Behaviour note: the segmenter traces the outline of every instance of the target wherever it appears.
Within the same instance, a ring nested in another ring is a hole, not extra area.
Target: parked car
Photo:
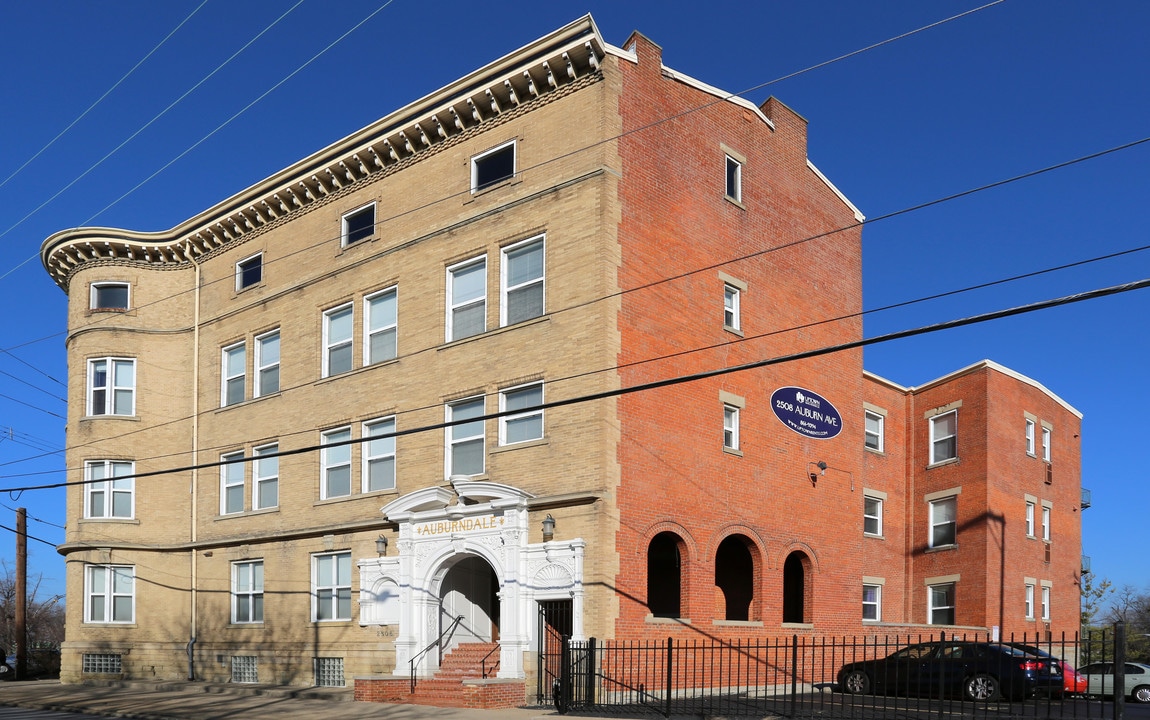
[[[51,677],[58,677],[60,670],[60,651],[53,649],[32,648],[28,652],[26,660],[26,673],[22,679],[27,679]],[[16,657],[13,653],[6,656],[0,666],[0,681],[15,679]]]
[[[1150,703],[1150,665],[1139,663],[1124,663],[1125,675],[1124,686],[1131,701],[1141,703]],[[1079,671],[1086,677],[1088,685],[1087,693],[1091,695],[1110,696],[1114,695],[1114,664],[1110,662],[1100,662],[1089,664]]]
[[[1040,646],[1014,642],[1008,642],[1007,644],[1038,656],[1047,658],[1060,665],[1063,678],[1063,687],[1061,693],[1055,693],[1062,696],[1082,694],[1087,693],[1087,678],[1066,661],[1051,652],[1059,647],[1055,644]]]
[[[848,693],[904,693],[929,695],[941,693],[977,701],[993,701],[1001,697],[1024,698],[1038,692],[1055,694],[1061,692],[1063,685],[1061,665],[1021,649],[1000,643],[961,641],[936,641],[907,646],[886,657],[848,663],[839,670],[837,677],[839,688]]]

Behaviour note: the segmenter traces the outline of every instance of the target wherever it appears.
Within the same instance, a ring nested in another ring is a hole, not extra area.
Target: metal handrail
[[[459,615],[442,631],[438,637],[416,655],[410,662],[410,692],[414,694],[417,682],[416,669],[416,665],[420,658],[436,646],[441,646],[443,638],[453,631],[464,619],[464,615]]]
[[[483,679],[488,679],[487,662],[488,658],[493,654],[500,650],[498,643],[481,659],[481,670]],[[498,659],[494,665],[493,663],[492,670],[493,670],[498,666],[499,662]]]

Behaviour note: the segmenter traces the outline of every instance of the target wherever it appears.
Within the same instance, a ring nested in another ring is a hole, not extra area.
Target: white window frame
[[[352,619],[352,601],[351,594],[352,582],[351,553],[347,551],[312,554],[312,620],[316,622],[337,622],[348,621]],[[320,584],[320,568],[322,559],[330,559],[332,563],[333,578],[331,584]],[[320,597],[325,592],[331,594],[331,617],[321,617],[321,608],[323,604]],[[346,590],[347,603],[348,611],[346,617],[339,614],[340,592]],[[341,558],[346,558],[348,576],[344,578],[340,577],[340,564]]]
[[[134,478],[130,477],[124,479],[124,475],[135,475],[135,465],[134,461],[114,460],[85,461],[85,490],[84,517],[88,519],[98,519],[121,520],[134,518]],[[116,497],[128,496],[128,514],[115,514]],[[94,514],[92,510],[96,494],[101,496],[99,502],[101,506],[100,514]],[[93,480],[93,470],[98,467],[103,470],[103,477],[97,480]],[[117,468],[128,470],[125,474],[115,475]],[[120,488],[115,487],[118,479],[122,483]]]
[[[1052,429],[1043,425],[1041,433],[1042,437],[1043,460],[1047,462],[1051,462]]]
[[[475,336],[486,332],[487,326],[487,259],[486,255],[479,255],[450,266],[446,268],[446,326],[445,341],[449,342]],[[477,298],[469,298],[456,302],[455,297],[455,277],[457,272],[470,269],[480,265],[483,282],[482,290]],[[456,312],[472,308],[476,306],[482,307],[483,324],[480,330],[470,335],[455,337],[455,316]]]
[[[220,476],[220,515],[226,515],[242,513],[245,509],[246,495],[246,463],[242,462],[244,452],[240,451],[221,455]],[[228,491],[238,487],[240,496],[239,509],[228,510]]]
[[[253,468],[252,473],[252,502],[251,506],[253,510],[266,510],[278,507],[279,457],[261,457],[268,455],[273,455],[279,452],[278,442],[253,448],[253,455],[255,459],[252,463]],[[260,497],[263,487],[269,484],[274,485],[276,503],[264,505],[260,501]]]
[[[864,535],[875,537],[881,537],[883,534],[883,523],[884,499],[874,495],[864,494]],[[866,519],[873,519],[877,527],[877,532],[870,532],[866,530]],[[877,509],[875,514],[868,513],[867,502],[875,502]]]
[[[863,599],[862,604],[863,608],[862,617],[863,622],[882,622],[882,584],[873,584],[864,582],[862,586],[863,590]],[[866,600],[866,591],[873,588],[875,595],[875,599],[871,601]],[[868,605],[874,608],[875,617],[871,618],[866,617],[866,609]]]
[[[246,382],[247,354],[245,341],[241,341],[221,348],[221,391],[220,406],[225,407],[240,404],[246,399]],[[231,357],[238,354],[241,360],[241,367],[238,373],[232,373],[229,369]],[[232,402],[229,397],[229,389],[238,379],[240,387],[240,397]]]
[[[503,446],[540,440],[545,437],[544,411],[539,408],[499,417],[499,445]],[[544,403],[544,384],[540,381],[507,388],[500,391],[499,400],[499,412],[505,412],[512,408],[508,407],[508,396],[513,396],[538,388],[539,403],[532,403],[540,405]],[[520,421],[526,421],[538,417],[539,431],[538,436],[512,441],[508,439],[508,426]]]
[[[322,357],[322,377],[329,377],[354,370],[354,304],[349,302],[329,309],[323,312],[322,335],[323,350]],[[349,331],[346,338],[338,338],[333,340],[331,336],[332,319],[345,313],[349,316]],[[349,367],[345,370],[333,373],[331,367],[331,358],[334,351],[348,349]]]
[[[485,422],[480,420],[472,420],[467,423],[445,428],[445,476],[450,479],[454,475],[464,475],[473,476],[482,475],[486,470],[486,451]],[[458,446],[477,442],[480,447],[481,466],[478,472],[472,473],[458,473],[454,467],[454,449]],[[480,408],[479,416],[486,415],[485,395],[478,395],[451,401],[445,405],[445,422],[451,422],[457,419],[454,416],[457,406],[478,404]],[[466,431],[465,426],[473,423],[477,424],[479,432],[467,435],[455,435]]]
[[[100,311],[128,311],[131,307],[131,284],[123,281],[102,281],[90,283],[90,309]],[[120,307],[111,305],[101,305],[97,300],[101,290],[106,288],[121,287],[125,289],[126,293],[124,306]]]
[[[723,403],[723,448],[727,450],[740,450],[740,408],[735,405],[727,403]]]
[[[470,167],[470,188],[472,194],[478,193],[515,178],[518,173],[518,154],[517,141],[513,139],[476,155],[471,158]],[[492,156],[506,150],[511,146],[512,160],[512,171],[511,175],[487,182],[481,188],[478,184],[478,165]]]
[[[928,547],[932,548],[939,547],[949,547],[957,544],[957,497],[953,495],[930,501],[929,506],[929,527]],[[952,542],[935,543],[936,530],[948,525],[952,527]],[[941,508],[949,504],[953,509],[954,518],[947,520],[936,520],[936,514]]]
[[[1045,621],[1050,621],[1051,617],[1051,588],[1047,585],[1043,585],[1041,588],[1041,618]]]
[[[724,328],[730,330],[741,331],[741,289],[730,283],[724,283]]]
[[[956,608],[957,582],[946,582],[927,586],[927,625],[953,625],[957,621]],[[949,592],[951,597],[951,605],[934,605],[935,589],[949,588]],[[934,618],[936,611],[949,609],[953,619],[951,623],[938,623],[934,622]]]
[[[500,311],[500,323],[501,327],[541,317],[545,314],[546,304],[546,248],[545,235],[538,235],[523,241],[502,248],[501,253],[500,272],[501,276]],[[538,245],[542,260],[539,276],[521,282],[512,286],[508,276],[510,265],[509,255],[528,248],[533,245]],[[512,293],[519,290],[524,290],[536,285],[540,287],[542,297],[538,314],[511,321],[509,317],[509,311]]]
[[[1026,417],[1025,424],[1025,431],[1026,453],[1031,456],[1035,456],[1035,428],[1036,424],[1034,420]]]
[[[330,443],[347,441],[352,439],[352,433],[351,426],[344,426],[321,432],[321,463],[320,496],[322,500],[346,497],[352,495],[353,485],[352,462],[352,446],[347,444],[336,447],[327,447]],[[335,494],[331,490],[331,477],[333,473],[345,469],[347,473],[347,492]]]
[[[1036,503],[1030,501],[1026,501],[1025,522],[1026,536],[1030,538],[1035,537],[1035,513]]]
[[[264,620],[264,563],[262,559],[239,560],[231,563],[232,572],[231,579],[231,624],[262,624]],[[240,619],[240,608],[241,600],[246,600],[249,619]],[[247,587],[242,587],[241,582],[245,579],[240,576],[245,568],[247,572]]]
[[[930,441],[931,465],[957,459],[957,409],[936,415],[930,418]],[[941,422],[949,417],[953,419],[954,428],[952,433],[947,435],[940,435],[938,431]],[[939,444],[953,439],[953,452],[945,457],[939,457]]]
[[[253,398],[276,394],[280,389],[280,376],[282,345],[282,338],[279,328],[254,337],[254,359]],[[266,360],[266,346],[274,337],[276,345],[275,360],[270,362]],[[274,370],[275,374],[275,389],[264,389],[264,377]]]
[[[240,260],[235,265],[235,290],[238,292],[257,286],[263,282],[263,253],[260,252]],[[244,283],[244,273],[253,262],[258,260],[258,266],[260,269],[260,279],[250,283]]]
[[[115,416],[128,417],[135,416],[137,365],[135,358],[131,358],[108,356],[109,357],[89,358],[87,365],[88,372],[87,385],[87,416]],[[116,385],[118,365],[126,362],[131,368],[132,381],[130,385]],[[101,362],[105,364],[106,386],[95,387],[96,365]],[[129,392],[129,412],[116,412],[119,408],[116,395],[125,391]],[[96,402],[96,394],[103,391],[103,402]]]
[[[398,286],[392,286],[364,297],[364,316],[363,366],[366,366],[395,359],[398,355]],[[377,327],[375,326],[376,320],[372,305],[375,301],[384,299],[391,295],[393,306],[395,310],[393,318],[388,318],[389,321]],[[390,356],[375,358],[372,353],[372,339],[378,335],[382,335],[390,332],[394,339],[393,343],[394,351]]]
[[[724,180],[725,196],[730,199],[738,203],[742,203],[742,180],[743,162],[729,154],[725,154],[724,175]],[[732,166],[734,171],[732,176]]]
[[[1047,542],[1051,542],[1051,507],[1045,504],[1043,504],[1041,512],[1042,532],[1042,539]]]
[[[1034,591],[1036,586],[1032,583],[1025,583],[1024,610],[1024,615],[1025,619],[1032,620],[1034,619],[1034,602],[1035,598]]]
[[[884,452],[885,448],[885,417],[880,413],[867,410],[864,413],[864,447],[875,452]],[[877,421],[877,432],[872,432],[869,423],[872,421]],[[876,445],[872,447],[867,441],[874,436]]]
[[[396,489],[398,472],[395,431],[396,425],[395,415],[362,422],[361,437],[366,439],[361,445],[362,449],[361,456],[361,484],[363,493],[392,490]],[[372,461],[391,459],[392,463],[392,481],[390,487],[370,487]],[[371,439],[377,434],[388,436],[376,439]],[[377,432],[382,427],[384,432]]]
[[[341,247],[346,247],[372,239],[376,236],[377,222],[375,210],[377,204],[373,201],[342,214],[341,219]],[[370,234],[351,240],[349,236],[349,218],[362,214],[369,210],[371,211],[372,221]]]
[[[83,617],[85,624],[135,624],[135,567],[131,565],[92,564],[85,567],[85,584]],[[126,618],[116,619],[115,615],[116,601],[125,598],[130,600],[130,617]],[[97,597],[103,598],[103,610],[97,618],[93,612],[93,600]],[[116,577],[128,579],[130,586],[128,591],[117,590]],[[94,578],[95,570],[103,570],[103,587],[97,587]]]

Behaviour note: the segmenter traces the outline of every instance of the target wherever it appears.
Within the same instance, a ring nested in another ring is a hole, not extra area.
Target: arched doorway
[[[715,555],[715,585],[722,591],[724,602],[724,620],[743,621],[751,620],[751,609],[754,598],[755,576],[755,563],[750,547],[750,541],[746,536],[735,534],[727,537],[720,544]]]
[[[808,558],[801,551],[796,551],[789,554],[784,562],[783,573],[783,616],[782,621],[786,623],[804,623],[810,621],[806,616],[807,584],[806,579]]]
[[[665,531],[656,535],[649,544],[647,562],[647,602],[650,613],[655,617],[681,618],[682,602],[682,567],[681,538],[673,532]]]
[[[444,653],[461,643],[498,641],[500,616],[499,582],[493,567],[482,558],[474,555],[463,555],[451,564],[443,577],[440,592],[440,615],[439,632],[451,631],[443,638],[442,649]],[[452,624],[458,618],[462,618],[453,629]]]

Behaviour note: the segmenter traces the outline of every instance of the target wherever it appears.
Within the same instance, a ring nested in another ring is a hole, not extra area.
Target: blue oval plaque
[[[842,417],[832,403],[818,394],[803,388],[790,386],[777,389],[771,396],[772,409],[777,418],[790,429],[804,436],[816,439],[829,439],[835,437],[842,430]]]

